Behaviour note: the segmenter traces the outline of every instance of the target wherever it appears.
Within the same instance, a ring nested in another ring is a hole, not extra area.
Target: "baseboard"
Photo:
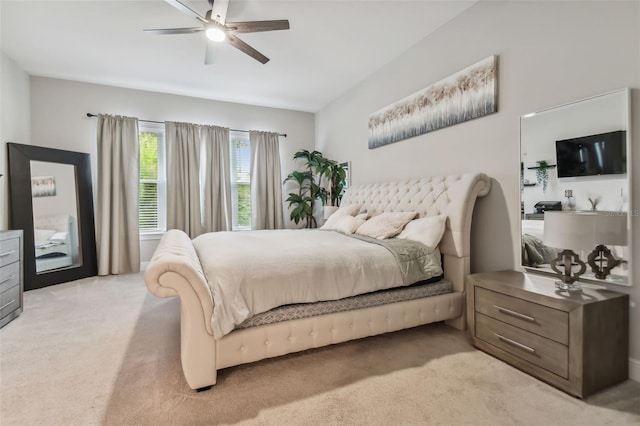
[[[150,262],[146,261],[148,262],[141,262],[140,265],[140,270],[141,272],[146,270],[147,267]]]
[[[630,379],[635,381],[640,382],[640,360],[629,358],[629,377]]]

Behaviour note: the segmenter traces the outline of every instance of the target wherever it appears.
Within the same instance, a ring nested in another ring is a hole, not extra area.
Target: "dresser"
[[[12,230],[10,231],[0,231],[0,327],[2,327],[14,319],[22,312],[23,302],[23,237],[22,230]]]
[[[555,289],[553,278],[525,274],[512,270],[468,275],[466,279],[467,289],[467,310],[470,332],[474,346],[570,394],[582,398],[627,379],[628,374],[629,295],[603,289],[583,288],[582,292],[569,293]]]

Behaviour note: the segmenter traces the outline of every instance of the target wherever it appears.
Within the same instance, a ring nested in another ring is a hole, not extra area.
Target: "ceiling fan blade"
[[[210,65],[215,63],[215,59],[217,55],[217,45],[219,44],[210,40],[207,40],[206,48],[205,53],[205,62],[204,60],[205,65]]]
[[[178,0],[166,0],[164,1],[182,12],[195,18],[199,20],[204,23],[208,23],[207,19],[196,12],[189,7],[182,3]]]
[[[183,28],[161,29],[144,29],[143,31],[148,33],[157,34],[167,35],[180,34],[187,34],[199,32],[203,31],[205,29],[202,27],[193,27],[189,28]]]
[[[221,24],[225,24],[226,18],[229,2],[229,0],[213,0],[212,5],[211,16],[215,19],[217,18]]]
[[[244,33],[259,32],[281,30],[286,30],[290,29],[289,20],[268,20],[266,21],[259,21],[237,22],[228,22],[226,25],[228,29],[236,33]]]
[[[268,58],[246,43],[234,35],[229,33],[227,36],[230,44],[263,64],[265,64],[270,60]]]

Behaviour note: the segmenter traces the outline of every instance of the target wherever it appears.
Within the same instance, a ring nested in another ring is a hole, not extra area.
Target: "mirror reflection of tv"
[[[617,131],[556,141],[556,149],[557,171],[559,178],[568,177],[626,174],[626,130]]]

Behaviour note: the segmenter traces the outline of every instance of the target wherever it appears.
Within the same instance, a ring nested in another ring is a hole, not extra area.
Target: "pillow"
[[[40,229],[34,229],[34,240],[37,244],[45,242],[53,235],[57,232],[56,230]]]
[[[409,222],[397,237],[403,239],[408,239],[420,242],[433,249],[437,247],[444,234],[445,230],[447,216],[443,215],[438,215],[415,219]]]
[[[361,218],[356,217],[347,215],[342,215],[337,221],[332,229],[342,232],[346,234],[352,234],[356,232],[361,225],[365,223],[366,220]]]
[[[67,239],[68,233],[66,232],[56,232],[56,233],[52,235],[49,239],[51,241],[64,241]]]
[[[417,212],[386,212],[373,217],[360,226],[356,232],[356,233],[378,239],[383,239],[390,238],[400,233],[405,225],[417,215]]]
[[[320,229],[334,229],[336,223],[341,217],[346,215],[352,217],[356,215],[360,211],[361,205],[359,204],[352,204],[352,205],[341,207],[335,212],[328,217],[323,225]]]
[[[364,212],[356,215],[355,217],[366,221],[369,217],[369,213],[368,212]]]

